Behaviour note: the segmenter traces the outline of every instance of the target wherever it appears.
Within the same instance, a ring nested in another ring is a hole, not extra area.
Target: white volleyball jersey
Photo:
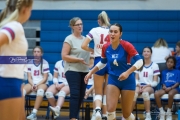
[[[49,69],[49,65],[47,61],[43,59],[42,70],[41,69],[41,63],[37,65],[33,64],[28,64],[27,67],[28,71],[26,72],[30,72],[32,77],[33,84],[37,84],[42,81],[40,80],[43,80],[43,73],[49,73],[50,72]],[[48,83],[48,82],[49,81],[45,82]],[[34,61],[33,62],[34,64]]]
[[[105,27],[98,27],[91,29],[91,31],[85,36],[88,37],[91,41],[93,38],[94,42],[94,57],[98,57],[101,56],[102,50],[102,46],[108,42],[110,41],[109,32],[109,28]]]
[[[68,84],[68,83],[65,76],[64,69],[64,62],[65,61],[61,60],[57,62],[56,62],[54,70],[54,72],[58,73],[58,82],[63,82],[64,84]]]
[[[8,44],[5,44],[0,47],[0,56],[26,56],[26,53],[28,49],[28,45],[27,41],[25,37],[24,30],[22,26],[19,22],[15,21],[14,21],[7,23],[7,24],[0,28],[0,33],[4,33],[8,38],[9,42]],[[25,64],[0,64],[0,76],[3,77],[17,78],[22,79],[24,78],[24,68]]]
[[[153,78],[155,75],[159,75],[160,73],[158,65],[156,63],[152,62],[148,67],[144,66],[142,70],[143,71],[137,71],[135,72],[139,74],[139,83],[151,84],[153,80]]]

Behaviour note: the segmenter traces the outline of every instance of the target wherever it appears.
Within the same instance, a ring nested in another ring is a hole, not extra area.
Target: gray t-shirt
[[[81,50],[81,46],[83,42],[85,39],[84,35],[82,39],[77,38],[73,35],[72,34],[66,37],[64,42],[68,43],[70,45],[71,49],[70,53],[69,55],[73,57],[79,58],[83,58],[87,64],[88,62],[89,64],[90,54],[90,53],[82,49]],[[65,62],[64,71],[64,72],[69,71],[84,72],[89,72],[89,67],[87,65],[80,63],[75,63]]]

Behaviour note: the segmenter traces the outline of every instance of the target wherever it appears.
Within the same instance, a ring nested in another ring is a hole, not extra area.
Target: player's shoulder
[[[6,28],[6,27],[14,29],[23,29],[22,25],[18,22],[16,21],[12,21],[8,23],[3,26],[2,28]]]
[[[154,67],[159,67],[157,63],[154,62],[153,61],[151,66]]]
[[[133,45],[131,43],[125,40],[120,40],[120,44],[124,46],[126,46]]]
[[[43,64],[48,64],[48,63],[44,58],[43,60]]]
[[[112,43],[108,42],[104,44],[103,47],[104,48],[108,48],[111,44]]]

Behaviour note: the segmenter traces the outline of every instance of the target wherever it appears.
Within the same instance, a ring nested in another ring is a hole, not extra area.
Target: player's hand
[[[163,90],[167,89],[166,88],[165,84],[164,86],[163,84]]]
[[[83,58],[79,58],[79,62],[86,65],[90,65],[88,63],[87,64]]]
[[[173,88],[169,87],[165,89],[166,94],[167,93]]]
[[[87,84],[92,75],[90,72],[85,76],[84,80],[85,84]]]
[[[88,89],[85,94],[84,99],[87,99],[90,93]]]
[[[35,83],[32,87],[32,91],[37,91],[37,85]]]
[[[119,77],[118,80],[123,81],[121,80],[126,80],[128,78],[129,74],[127,72],[123,72]]]
[[[59,83],[55,84],[57,90],[61,90],[62,88],[62,87],[66,86],[62,83],[63,84],[57,84]]]
[[[144,92],[144,89],[149,86],[147,85],[143,85],[141,89],[142,92]]]

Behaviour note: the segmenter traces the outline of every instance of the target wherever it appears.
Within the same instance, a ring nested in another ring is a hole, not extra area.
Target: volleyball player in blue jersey
[[[132,44],[126,41],[122,40],[121,41],[122,31],[122,27],[121,25],[116,23],[111,26],[109,32],[110,38],[110,42],[104,45],[103,46],[102,50],[101,61],[98,63],[96,65],[86,76],[85,78],[85,82],[86,84],[89,78],[90,78],[92,74],[106,66],[107,63],[109,65],[109,69],[108,73],[109,73],[107,89],[107,98],[106,103],[107,101],[107,106],[108,120],[115,120],[116,118],[116,112],[115,112],[120,94],[121,94],[121,100],[123,112],[123,117],[127,120],[134,120],[135,118],[133,114],[131,112],[133,100],[135,92],[135,85],[136,87],[135,78],[133,72],[138,69],[143,65],[143,61]],[[130,61],[132,57],[135,61],[136,61],[134,65],[130,65]]]

